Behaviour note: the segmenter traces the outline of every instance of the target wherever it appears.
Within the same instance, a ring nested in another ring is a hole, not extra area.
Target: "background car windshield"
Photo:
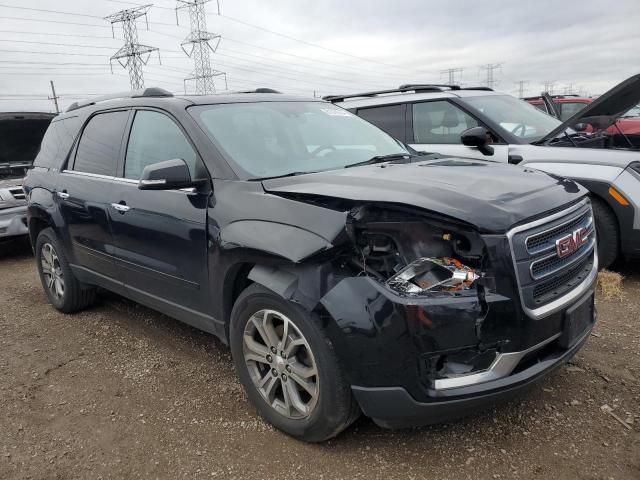
[[[478,110],[499,125],[508,132],[518,137],[532,141],[539,140],[558,126],[561,122],[543,112],[526,102],[508,95],[486,95],[488,96],[471,97],[465,98],[465,103]]]
[[[368,160],[374,156],[408,153],[400,143],[374,126],[345,110],[324,102],[261,102],[211,105],[192,107],[189,111],[227,158],[234,168],[242,169],[241,177],[258,178],[277,176],[297,172],[311,172],[341,168],[347,165]]]

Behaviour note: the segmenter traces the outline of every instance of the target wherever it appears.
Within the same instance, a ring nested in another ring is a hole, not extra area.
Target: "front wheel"
[[[299,439],[312,442],[324,441],[338,434],[357,418],[359,411],[330,342],[310,314],[297,305],[287,301],[262,286],[255,284],[249,287],[241,294],[233,308],[230,329],[230,340],[233,359],[240,379],[250,400],[263,418],[281,430]]]
[[[592,197],[591,199],[595,222],[598,245],[598,251],[599,269],[607,269],[618,257],[620,252],[618,224],[615,215],[611,209],[605,202],[598,198]]]

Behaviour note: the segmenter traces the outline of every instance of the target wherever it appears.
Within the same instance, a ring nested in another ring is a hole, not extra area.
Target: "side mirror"
[[[187,164],[183,159],[173,159],[160,162],[146,166],[141,175],[138,186],[139,190],[170,190],[192,187],[201,182],[193,181]]]
[[[494,148],[487,144],[489,143],[490,133],[486,128],[479,126],[465,130],[461,135],[461,140],[464,146],[476,147],[485,155],[490,156],[494,154]]]
[[[574,125],[574,130],[576,130],[578,132],[584,132],[588,129],[589,125],[590,124],[584,123],[578,123]]]

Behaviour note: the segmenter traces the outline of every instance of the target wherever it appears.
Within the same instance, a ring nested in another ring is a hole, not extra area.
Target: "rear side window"
[[[565,121],[573,116],[583,109],[589,105],[587,103],[579,102],[568,102],[564,103],[560,103],[560,110],[561,120]]]
[[[413,122],[415,143],[420,144],[461,144],[460,134],[470,128],[478,126],[478,122],[472,117],[448,101],[434,101],[432,102],[417,103],[413,105]]]
[[[188,164],[192,178],[195,178],[196,154],[189,142],[175,122],[166,115],[152,111],[138,111],[135,116],[128,143],[125,164],[125,178],[138,180],[146,166],[163,161],[177,159],[183,159]]]
[[[66,159],[72,147],[81,126],[81,120],[77,117],[69,117],[61,120],[53,121],[47,130],[43,138],[40,151],[34,162],[34,166],[48,168],[60,168]]]
[[[359,109],[357,115],[380,128],[398,140],[405,141],[405,115],[406,105],[392,105],[387,106]]]
[[[78,145],[73,170],[81,172],[111,176],[115,176],[122,139],[129,115],[129,111],[119,111],[98,114],[90,119],[83,132]]]

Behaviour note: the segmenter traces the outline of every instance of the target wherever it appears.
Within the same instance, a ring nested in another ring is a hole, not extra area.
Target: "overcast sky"
[[[221,0],[222,17],[217,15],[215,0],[207,4],[209,31],[223,35],[217,54],[213,55],[214,67],[227,73],[228,88],[234,90],[265,86],[297,94],[320,95],[394,87],[404,83],[446,82],[442,69],[464,68],[455,80],[471,86],[482,83],[486,74],[479,67],[484,64],[503,64],[495,73],[499,90],[517,94],[517,80],[528,80],[527,94],[539,94],[545,81],[554,81],[556,94],[569,87],[597,95],[640,70],[640,0],[592,1],[515,1],[347,0]],[[83,96],[129,90],[128,72],[114,62],[112,76],[108,59],[123,43],[121,29],[115,29],[116,39],[111,38],[111,26],[102,18],[121,9],[141,4],[145,0],[0,0],[0,110],[52,110],[48,80],[54,80],[62,108]],[[180,26],[176,25],[175,0],[157,0],[148,15],[149,31],[143,19],[138,22],[139,43],[159,47],[162,66],[154,55],[145,69],[145,86],[160,86],[176,92],[184,92],[182,79],[193,70],[193,62],[180,51],[180,42],[188,33],[188,15],[180,11]],[[78,15],[32,11],[27,8],[54,10]],[[216,81],[217,89],[224,90],[224,81]]]

